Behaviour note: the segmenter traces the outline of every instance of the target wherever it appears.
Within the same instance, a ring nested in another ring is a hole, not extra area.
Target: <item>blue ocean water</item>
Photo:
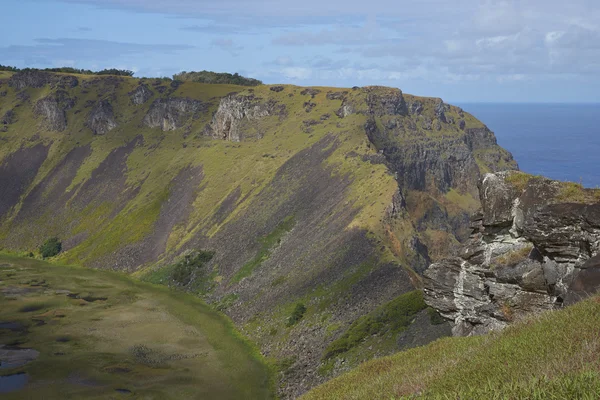
[[[472,103],[458,105],[472,114],[488,126],[496,135],[499,144],[512,153],[522,171],[533,174],[538,174],[554,179],[579,182],[588,187],[600,187],[600,104],[509,104]]]

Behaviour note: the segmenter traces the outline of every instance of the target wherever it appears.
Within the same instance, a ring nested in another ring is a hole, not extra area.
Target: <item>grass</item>
[[[572,182],[561,182],[559,190],[555,200],[562,202],[583,203],[595,203],[600,201],[600,189],[589,189],[585,188],[580,184]]]
[[[527,245],[517,250],[509,252],[501,256],[494,259],[493,262],[494,265],[506,265],[513,266],[526,259],[527,259],[533,248],[533,245]]]
[[[72,397],[77,398],[113,398],[116,388],[126,388],[140,398],[178,399],[183,398],[273,398],[271,371],[257,351],[233,329],[232,323],[193,296],[171,291],[165,288],[131,280],[122,274],[55,265],[35,260],[0,255],[0,321],[15,321],[27,326],[27,333],[2,331],[2,342],[33,348],[40,352],[39,358],[21,368],[0,370],[2,375],[23,372],[29,373],[31,385],[19,392],[3,394],[3,399],[23,398],[36,399]],[[21,293],[9,300],[7,288]],[[81,293],[89,286],[93,294]],[[44,284],[43,290],[37,290],[39,282]]]
[[[519,171],[515,171],[510,174],[507,174],[505,178],[505,182],[511,185],[516,189],[518,193],[521,193],[525,188],[531,179],[535,178],[535,176]]]
[[[594,399],[600,397],[600,332],[598,328],[600,309],[600,297],[595,297],[563,310],[545,313],[514,325],[501,332],[475,337],[442,339],[421,348],[417,348],[365,363],[350,372],[314,389],[302,398],[307,400],[328,399],[473,399]]]

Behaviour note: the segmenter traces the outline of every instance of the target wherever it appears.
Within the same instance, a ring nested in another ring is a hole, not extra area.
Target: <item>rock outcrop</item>
[[[86,124],[96,135],[102,135],[117,127],[117,123],[115,119],[111,103],[107,100],[99,100],[95,105],[90,112],[87,119]]]
[[[16,119],[14,111],[12,109],[5,112],[5,113],[0,121],[1,124],[5,125],[9,125],[15,122]]]
[[[44,124],[48,130],[57,131],[63,131],[66,129],[67,125],[66,111],[72,108],[75,104],[75,100],[70,97],[66,91],[62,90],[58,90],[52,94],[45,97],[37,101],[34,107],[34,114],[41,116],[44,120]]]
[[[452,257],[431,265],[424,273],[425,301],[454,323],[453,333],[460,336],[485,333],[491,330],[501,329],[511,322],[528,314],[561,307],[565,298],[572,298],[570,287],[575,280],[581,293],[591,290],[578,275],[594,274],[591,264],[600,249],[600,196],[597,191],[582,188],[575,184],[560,182],[516,172],[504,172],[495,174],[486,174],[479,185],[482,212],[472,218],[473,232],[469,240],[461,249],[457,257]]]
[[[143,120],[144,125],[153,128],[160,128],[164,131],[169,131],[177,129],[183,126],[185,122],[191,118],[196,118],[198,113],[206,109],[206,105],[198,100],[183,98],[171,97],[169,98],[160,98],[155,100]]]
[[[252,94],[247,95],[231,94],[222,99],[217,110],[210,124],[206,129],[206,133],[214,138],[238,142],[242,140],[246,137],[247,133],[244,128],[245,122],[258,120],[271,115],[278,115],[283,118],[286,114],[286,110],[285,105],[277,103],[273,98],[266,101]],[[260,132],[256,135],[260,138],[262,136]]]
[[[78,84],[78,80],[75,76],[69,75],[62,75],[36,70],[23,70],[11,76],[9,80],[9,85],[17,90],[22,90],[28,88],[40,88],[46,85],[50,85],[51,87],[70,88],[76,87]]]
[[[137,88],[128,93],[132,104],[136,105],[140,105],[146,103],[153,95],[153,93],[146,84],[141,83]]]

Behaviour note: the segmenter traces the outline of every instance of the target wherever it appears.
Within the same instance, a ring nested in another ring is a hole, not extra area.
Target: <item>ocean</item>
[[[522,171],[537,175],[542,175],[553,179],[577,182],[592,188],[600,187],[600,104],[525,104],[505,103],[499,104],[483,103],[459,104],[464,110],[472,114],[488,126],[496,135],[499,144],[512,153]]]

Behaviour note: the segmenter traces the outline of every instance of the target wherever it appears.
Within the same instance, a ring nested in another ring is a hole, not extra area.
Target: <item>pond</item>
[[[21,389],[27,384],[29,377],[26,373],[20,373],[6,376],[0,376],[0,393],[6,393],[16,391]]]

